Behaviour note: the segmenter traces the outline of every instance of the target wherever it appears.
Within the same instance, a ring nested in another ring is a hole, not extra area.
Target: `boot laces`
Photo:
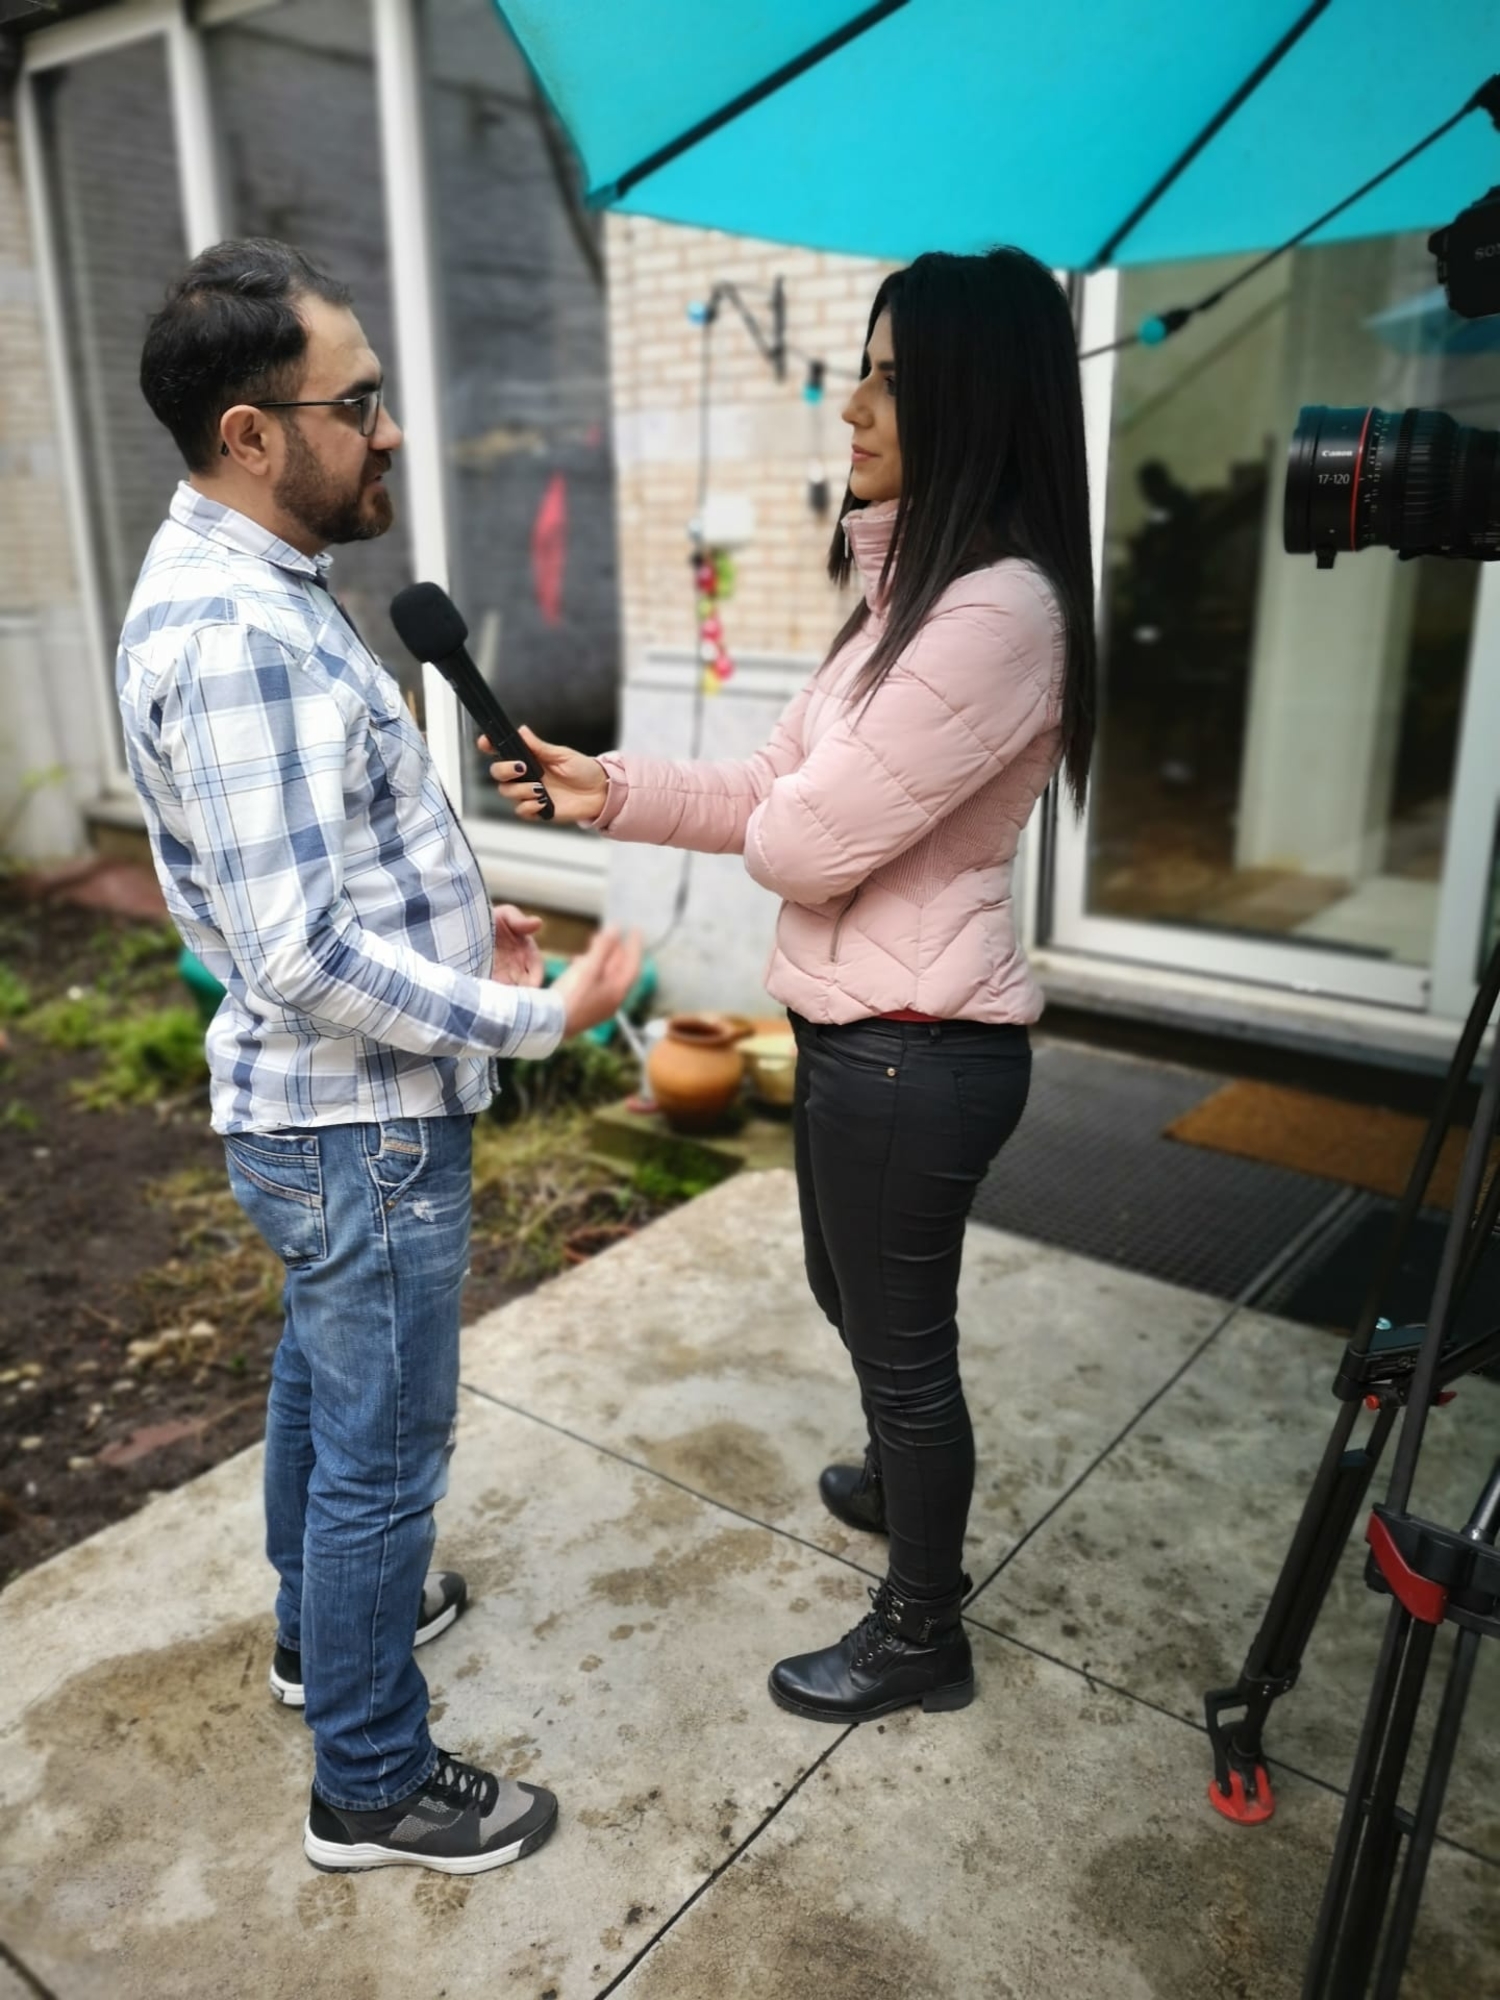
[[[483,1819],[492,1808],[498,1795],[499,1781],[494,1774],[466,1763],[439,1750],[439,1763],[424,1789],[461,1810],[475,1808]]]
[[[862,1666],[873,1665],[901,1643],[901,1638],[888,1621],[888,1598],[885,1585],[868,1590],[872,1608],[850,1635],[852,1642],[852,1663]]]

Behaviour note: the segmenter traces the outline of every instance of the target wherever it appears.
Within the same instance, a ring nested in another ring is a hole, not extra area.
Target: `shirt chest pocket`
[[[404,704],[393,698],[387,707],[381,694],[370,699],[369,716],[373,774],[377,781],[382,771],[391,792],[398,796],[415,797],[423,791],[429,753]]]

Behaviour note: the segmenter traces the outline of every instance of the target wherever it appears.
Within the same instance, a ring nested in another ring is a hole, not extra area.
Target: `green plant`
[[[708,1173],[679,1171],[672,1166],[653,1160],[645,1160],[637,1164],[631,1175],[631,1183],[640,1194],[655,1204],[672,1205],[694,1198],[718,1183],[716,1177]]]
[[[102,990],[126,992],[139,985],[141,973],[155,975],[174,962],[181,945],[171,926],[159,924],[132,924],[127,926],[109,926],[96,933],[92,946],[100,959],[98,983]]]
[[[11,1099],[0,1112],[0,1128],[28,1134],[39,1130],[40,1121],[34,1110],[19,1099]]]
[[[188,1090],[202,1083],[207,1076],[202,1027],[195,1011],[185,1007],[168,1007],[110,1022],[101,1041],[108,1059],[97,1077],[75,1085],[75,1094],[88,1109],[107,1109],[122,1104],[140,1103]]]
[[[44,1003],[26,1014],[20,1024],[25,1031],[51,1048],[67,1051],[89,1050],[103,1046],[115,1011],[104,995],[92,990],[81,991]]]
[[[13,1019],[25,1014],[31,1006],[31,995],[29,987],[10,967],[0,963],[0,1020]]]
[[[502,1092],[494,1113],[500,1123],[506,1123],[520,1117],[557,1112],[569,1107],[589,1109],[623,1096],[629,1088],[635,1074],[629,1058],[580,1037],[565,1042],[548,1058],[537,1060],[520,1059],[502,1067]]]

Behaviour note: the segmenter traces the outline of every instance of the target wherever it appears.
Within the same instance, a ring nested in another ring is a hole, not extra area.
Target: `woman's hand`
[[[555,807],[554,823],[564,824],[595,820],[603,810],[608,796],[608,778],[599,761],[569,748],[545,743],[524,725],[520,732],[541,769],[547,792]],[[533,782],[525,777],[525,766],[508,760],[491,764],[490,773],[499,791],[523,819],[536,819],[544,807]],[[486,737],[479,738],[479,748],[493,755],[493,747]]]

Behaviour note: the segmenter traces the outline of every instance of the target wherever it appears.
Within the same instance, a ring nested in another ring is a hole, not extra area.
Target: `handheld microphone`
[[[447,593],[432,582],[418,582],[401,589],[390,603],[390,618],[397,634],[418,662],[431,665],[452,687],[463,707],[482,728],[497,759],[524,762],[527,778],[542,789],[543,804],[538,818],[551,821],[556,808],[546,793],[537,761],[467,652],[468,626]]]

